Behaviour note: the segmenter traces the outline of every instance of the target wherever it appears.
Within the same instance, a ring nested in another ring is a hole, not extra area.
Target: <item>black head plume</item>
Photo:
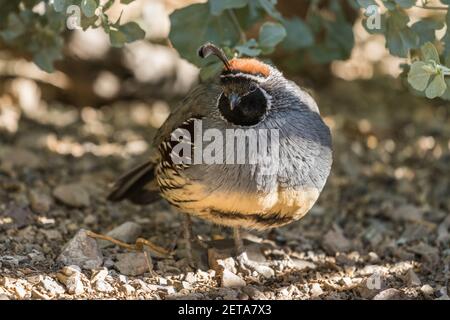
[[[228,60],[225,54],[222,50],[211,43],[207,43],[203,45],[198,49],[198,55],[202,58],[206,58],[212,54],[213,55],[217,56],[223,63],[228,70],[230,70],[230,65]]]

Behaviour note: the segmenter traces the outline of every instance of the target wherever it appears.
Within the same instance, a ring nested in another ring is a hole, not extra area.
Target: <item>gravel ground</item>
[[[156,101],[149,110],[138,103],[122,102],[97,110],[89,108],[78,110],[69,106],[53,105],[32,110],[17,107],[14,99],[4,96],[0,98],[0,106],[10,105],[9,110],[18,123],[0,126],[0,144],[0,299],[318,299],[448,299],[450,203],[450,114],[448,106],[420,99],[398,89],[398,83],[384,79],[370,82],[350,82],[336,81],[315,93],[327,122],[333,131],[335,153],[332,174],[317,204],[305,218],[288,226],[263,233],[251,232],[246,235],[248,260],[230,254],[230,231],[198,220],[194,220],[194,231],[199,240],[195,247],[196,265],[193,269],[187,262],[183,242],[180,238],[181,217],[163,201],[142,208],[128,203],[108,203],[105,198],[109,185],[125,170],[145,157],[154,131],[149,124],[157,125],[161,120],[156,116],[166,109],[166,102]],[[158,257],[149,252],[131,252],[87,236],[86,230],[112,235],[131,244],[141,236],[175,252],[171,258]]]

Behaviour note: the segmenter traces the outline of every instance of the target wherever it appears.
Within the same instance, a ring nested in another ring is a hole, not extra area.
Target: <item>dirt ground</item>
[[[141,207],[126,203],[108,203],[105,199],[110,184],[125,170],[145,158],[154,131],[149,124],[157,123],[152,112],[133,102],[120,102],[98,110],[53,104],[38,110],[11,109],[11,116],[18,118],[18,129],[0,133],[0,299],[328,299],[448,299],[450,252],[450,196],[450,110],[448,105],[415,97],[391,79],[348,82],[338,80],[314,92],[322,113],[333,132],[334,158],[332,173],[318,202],[306,217],[296,223],[268,232],[248,234],[249,259],[256,264],[251,268],[242,264],[219,245],[231,236],[231,231],[194,219],[194,231],[200,243],[210,248],[196,247],[196,268],[189,267],[185,256],[184,243],[180,237],[181,217],[163,201],[151,206]],[[150,240],[166,248],[176,248],[172,258],[150,257],[150,267],[142,253],[135,253],[86,238],[82,229],[105,233],[127,222],[126,227],[114,231],[119,238],[132,242],[139,236]],[[156,110],[163,110],[177,101],[158,101]]]

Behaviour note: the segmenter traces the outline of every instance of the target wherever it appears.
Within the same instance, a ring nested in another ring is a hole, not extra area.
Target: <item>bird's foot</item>
[[[150,261],[148,257],[148,252],[155,256],[163,258],[167,258],[172,255],[171,251],[165,249],[143,238],[138,238],[134,244],[129,244],[106,235],[95,233],[91,231],[87,231],[87,235],[92,238],[97,239],[104,240],[112,243],[128,250],[135,251],[143,252],[146,259],[147,265],[150,271],[153,269],[151,265]]]

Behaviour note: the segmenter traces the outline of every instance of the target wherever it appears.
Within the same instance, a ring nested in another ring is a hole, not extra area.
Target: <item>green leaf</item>
[[[136,0],[121,0],[119,1],[123,4],[130,4],[132,2]]]
[[[210,7],[210,11],[212,15],[219,16],[224,10],[236,8],[241,8],[245,7],[248,3],[248,0],[209,0]]]
[[[200,77],[202,81],[205,81],[214,77],[220,73],[223,68],[223,63],[220,61],[212,63],[211,63],[204,67],[200,69]]]
[[[433,80],[430,83],[425,92],[427,98],[432,99],[440,96],[444,94],[447,88],[447,84],[446,84],[444,76],[442,73],[438,73],[438,74],[434,76]]]
[[[123,45],[127,42],[127,38],[125,34],[120,31],[111,29],[109,33],[110,42],[112,47],[123,47]]]
[[[367,9],[368,7],[373,5],[378,6],[376,2],[374,1],[376,0],[357,0],[358,5],[362,8]]]
[[[93,17],[97,8],[97,2],[94,0],[82,0],[81,3],[81,8],[84,15],[89,18]]]
[[[19,16],[14,13],[10,13],[8,16],[7,21],[7,28],[4,29],[6,30],[0,31],[0,35],[3,39],[5,42],[9,42],[15,39],[26,32],[26,27],[23,23],[19,17]]]
[[[410,70],[408,74],[408,81],[411,86],[415,89],[421,91],[425,90],[427,87],[431,74],[424,69],[425,63],[421,61],[417,61],[412,64]]]
[[[261,54],[261,49],[258,48],[258,44],[256,40],[254,39],[250,39],[250,40],[245,43],[245,44],[237,46],[235,48],[238,52],[240,56],[250,56],[252,57],[257,56]]]
[[[268,15],[275,19],[280,21],[284,19],[283,18],[282,16],[275,7],[276,1],[264,0],[255,0],[258,1],[259,6],[265,10]]]
[[[387,26],[386,41],[386,45],[389,50],[391,54],[401,57],[406,57],[411,49],[417,48],[419,43],[419,39],[418,35],[411,30],[408,26],[409,18],[403,11],[394,11],[389,14],[386,22]]]
[[[228,15],[214,16],[210,14],[208,3],[199,3],[175,10],[170,16],[171,27],[169,35],[169,39],[174,47],[183,58],[198,66],[204,66],[210,59],[202,59],[197,56],[197,49],[206,42],[210,42],[222,47],[233,47],[239,42],[239,33]]]
[[[314,42],[314,36],[309,26],[298,17],[295,17],[291,19],[284,19],[283,24],[287,33],[287,35],[283,42],[283,47],[288,50],[295,50],[305,48],[311,46]]]
[[[129,22],[125,24],[118,27],[118,30],[125,35],[126,41],[128,43],[145,38],[145,33],[143,29],[135,22]]]
[[[436,30],[440,30],[444,27],[444,23],[435,20],[429,19],[424,19],[418,21],[411,26],[411,30],[417,34],[419,38],[419,45],[421,46],[427,42],[434,42],[436,38],[435,34]]]
[[[261,48],[267,53],[269,52],[286,37],[286,31],[284,27],[280,23],[266,22],[261,26],[259,33],[259,43]]]
[[[421,51],[423,58],[424,61],[429,61],[431,60],[439,64],[440,62],[439,54],[438,54],[437,50],[433,44],[429,42],[427,42],[421,47]]]
[[[57,12],[61,12],[65,11],[65,10],[68,5],[68,0],[53,0],[53,6],[55,11]]]

